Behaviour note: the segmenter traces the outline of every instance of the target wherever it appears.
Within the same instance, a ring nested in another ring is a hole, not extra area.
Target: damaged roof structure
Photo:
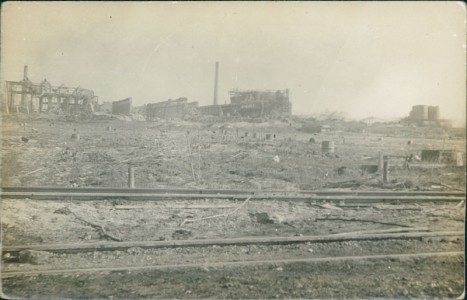
[[[53,86],[45,79],[40,83],[33,83],[28,78],[28,66],[24,66],[24,73],[22,81],[6,81],[6,86],[4,96],[4,110],[6,113],[15,112],[19,113],[46,112],[53,111],[70,114],[91,113],[96,110],[98,103],[98,96],[94,95],[94,91],[79,87],[67,87],[63,85],[57,86]]]

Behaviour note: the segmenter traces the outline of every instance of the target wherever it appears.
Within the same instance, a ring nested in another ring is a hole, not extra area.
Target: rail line
[[[323,201],[338,202],[343,201],[351,203],[394,202],[401,201],[405,203],[410,202],[457,202],[465,199],[465,193],[459,192],[437,192],[415,191],[411,192],[391,191],[281,191],[277,190],[271,191],[225,190],[217,190],[175,189],[133,189],[111,188],[66,188],[44,187],[4,187],[1,191],[2,198],[19,199],[54,200],[92,200],[121,199],[138,201],[139,200],[161,200],[180,199],[184,200],[191,199],[243,199],[248,196],[253,200],[272,199],[286,201]]]
[[[78,188],[56,187],[2,187],[0,192],[5,193],[108,193],[131,194],[189,194],[212,195],[268,195],[272,196],[277,195],[304,195],[327,196],[383,196],[387,195],[398,196],[440,196],[465,197],[465,192],[441,191],[377,191],[329,190],[300,190],[296,191],[286,190],[259,190],[217,189],[194,189],[172,188],[122,188],[100,187],[82,187]]]
[[[448,256],[461,256],[465,253],[462,251],[453,251],[451,252],[439,252],[417,253],[408,253],[360,256],[351,256],[308,258],[285,259],[263,260],[235,261],[228,261],[208,263],[174,264],[153,265],[145,266],[108,267],[96,268],[53,269],[41,270],[19,271],[14,271],[2,272],[2,278],[22,276],[52,275],[73,274],[109,272],[130,271],[168,270],[192,268],[220,268],[246,266],[271,265],[281,265],[297,263],[317,263],[330,262],[371,260],[386,259],[399,259],[431,257]]]
[[[418,228],[405,228],[401,229],[375,230],[374,231],[341,233],[337,234],[316,236],[279,236],[275,237],[271,236],[235,238],[211,239],[178,240],[166,241],[148,241],[89,243],[55,244],[24,245],[16,246],[6,246],[1,250],[5,253],[15,253],[24,250],[30,250],[54,252],[69,252],[73,253],[95,251],[105,251],[126,250],[130,248],[136,247],[148,249],[163,248],[198,247],[227,246],[264,245],[307,243],[326,243],[352,241],[379,240],[401,240],[416,239],[432,237],[462,237],[465,233],[461,231],[420,232],[423,231],[428,231],[428,229]]]

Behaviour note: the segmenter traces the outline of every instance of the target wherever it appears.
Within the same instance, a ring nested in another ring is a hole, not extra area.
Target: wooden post
[[[134,180],[134,168],[130,166],[129,165],[128,172],[128,186],[129,188],[133,188],[135,187]]]
[[[383,182],[386,183],[388,182],[388,177],[389,163],[387,159],[384,161],[383,172]]]

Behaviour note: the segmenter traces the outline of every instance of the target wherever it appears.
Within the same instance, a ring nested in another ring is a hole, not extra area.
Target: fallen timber
[[[306,243],[322,243],[369,240],[408,239],[414,239],[440,237],[463,237],[464,231],[418,232],[414,232],[409,228],[403,228],[403,233],[401,229],[396,229],[395,232],[381,231],[384,233],[362,232],[354,232],[317,236],[282,236],[272,237],[268,236],[258,237],[231,238],[217,239],[169,240],[171,241],[141,241],[119,242],[82,243],[64,244],[42,244],[34,245],[6,246],[1,250],[5,253],[13,253],[25,250],[32,250],[54,252],[79,252],[102,251],[126,250],[133,247],[148,248],[167,248],[190,247],[232,246],[255,245],[266,244],[264,245],[281,244]]]
[[[135,271],[166,270],[193,268],[215,268],[236,267],[245,266],[274,265],[274,266],[298,263],[317,263],[330,262],[353,261],[378,260],[385,259],[395,259],[403,261],[404,259],[436,257],[445,256],[455,257],[464,255],[464,251],[456,251],[454,252],[443,252],[413,253],[390,254],[378,255],[354,256],[327,257],[313,258],[284,259],[240,261],[230,261],[210,263],[173,264],[158,265],[140,266],[115,267],[95,268],[58,269],[22,271],[11,271],[2,273],[2,278],[22,276],[54,275],[67,274],[98,273],[102,272]]]

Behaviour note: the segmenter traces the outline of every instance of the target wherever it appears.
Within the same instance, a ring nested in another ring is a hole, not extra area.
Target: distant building
[[[409,116],[409,119],[418,121],[427,120],[435,121],[439,120],[440,116],[439,106],[416,105],[412,107],[412,111],[411,109]]]
[[[117,115],[128,115],[131,113],[132,109],[132,100],[131,98],[127,98],[122,100],[112,102],[112,111],[111,109],[112,114]]]
[[[147,104],[146,109],[146,118],[149,120],[157,118],[166,119],[174,119],[172,118],[182,119],[189,115],[195,114],[198,106],[198,102],[193,102],[189,103],[187,98],[182,97],[174,100],[170,99],[166,101],[155,103]]]
[[[212,105],[199,107],[199,109],[202,113],[206,114],[222,116],[236,116],[256,118],[260,118],[270,116],[287,116],[291,115],[291,110],[292,106],[289,100],[289,89],[284,90],[232,90],[229,92],[230,96],[230,104],[218,105]]]
[[[70,114],[92,113],[97,109],[98,103],[98,99],[93,90],[76,87],[69,87],[62,85],[58,86],[54,86],[45,79],[39,83],[34,83],[28,79],[28,66],[24,66],[23,80],[19,81],[6,81],[5,87],[3,108],[5,113],[15,113],[52,112]]]
[[[412,108],[407,119],[408,123],[420,126],[447,126],[447,127],[451,126],[451,122],[449,120],[445,120],[440,118],[440,110],[439,106],[416,105],[412,107]]]

